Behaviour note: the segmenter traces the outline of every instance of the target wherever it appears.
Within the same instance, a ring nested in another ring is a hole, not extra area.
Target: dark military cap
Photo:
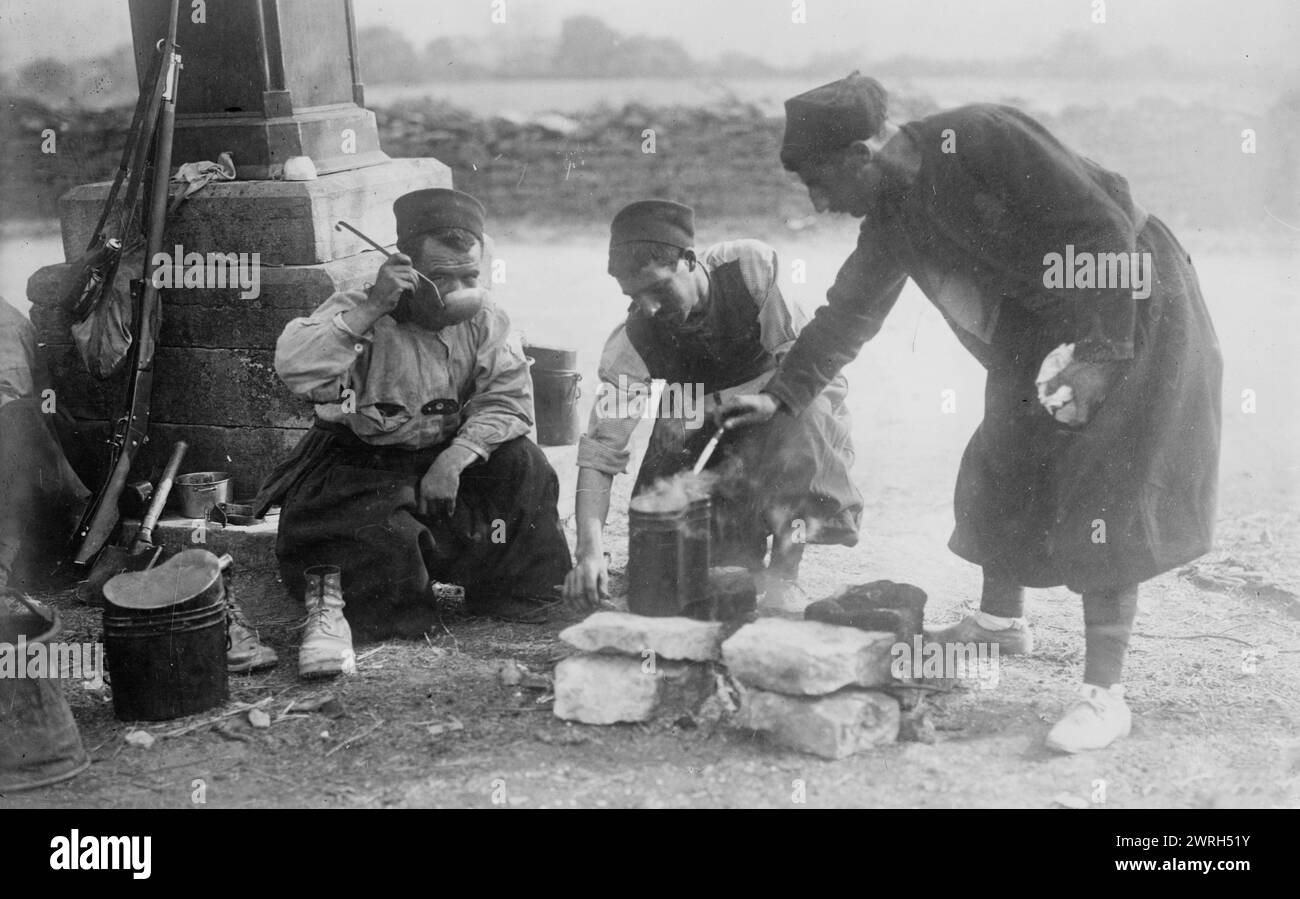
[[[641,200],[624,207],[615,217],[611,226],[610,248],[637,241],[651,241],[685,249],[693,248],[694,243],[694,212],[692,208],[675,202],[664,200]]]
[[[417,235],[444,228],[459,228],[471,233],[482,243],[485,212],[483,205],[476,199],[468,194],[450,189],[437,188],[413,191],[399,197],[394,203],[393,208],[396,219],[397,236],[399,243]]]
[[[786,101],[786,129],[780,154],[783,165],[788,169],[797,171],[808,160],[871,137],[879,132],[885,121],[887,101],[886,92],[878,82],[855,71],[846,78],[820,86]]]

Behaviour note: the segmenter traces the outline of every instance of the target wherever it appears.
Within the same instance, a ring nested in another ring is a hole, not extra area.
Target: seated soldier
[[[733,395],[749,393],[766,383],[808,319],[804,312],[781,294],[775,250],[756,240],[726,241],[695,253],[693,210],[670,201],[646,200],[626,206],[612,221],[609,272],[632,302],[625,321],[617,326],[605,344],[598,373],[602,382],[587,434],[580,441],[576,511],[578,538],[576,566],[565,582],[566,599],[578,607],[594,605],[607,590],[608,575],[601,541],[613,475],[627,470],[629,440],[641,414],[628,394],[645,394],[653,378],[668,382],[660,396],[683,400],[679,415],[663,400],[634,489],[634,496],[650,490],[660,480],[691,469],[715,430],[703,425],[706,412]],[[853,459],[845,380],[838,376],[802,414],[774,420],[766,427],[726,433],[707,465],[713,478],[713,565],[740,565],[757,572],[765,604],[779,608],[801,606],[797,577],[805,543],[856,545],[862,499],[849,474]],[[703,399],[706,409],[689,410],[691,397]],[[764,571],[768,535],[772,537],[770,562]]]
[[[53,426],[58,407],[53,395],[42,396],[51,383],[37,352],[37,335],[30,321],[0,297],[0,587],[33,588],[42,585],[61,559],[90,493],[70,467]]]
[[[305,569],[324,564],[341,568],[341,591],[329,588],[308,598],[308,624],[300,653],[300,674],[335,674],[352,668],[351,623],[375,635],[422,633],[433,621],[433,583],[462,584],[469,612],[526,622],[544,620],[571,561],[557,513],[558,479],[542,451],[527,437],[533,421],[533,395],[527,363],[505,312],[492,304],[478,277],[484,264],[483,207],[472,196],[452,190],[431,189],[405,194],[394,203],[399,252],[382,264],[372,287],[334,294],[310,316],[289,322],[277,343],[276,372],[293,393],[316,402],[316,423],[291,456],[270,475],[256,505],[282,502],[277,551],[289,589],[302,590]]]

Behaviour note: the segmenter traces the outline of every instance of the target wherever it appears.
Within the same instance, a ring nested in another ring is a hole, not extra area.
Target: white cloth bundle
[[[1037,394],[1039,403],[1059,421],[1067,423],[1078,423],[1079,417],[1077,407],[1072,407],[1074,400],[1074,392],[1071,386],[1064,383],[1049,394],[1046,386],[1059,374],[1074,362],[1074,344],[1063,344],[1055,349],[1044,359],[1036,380]]]

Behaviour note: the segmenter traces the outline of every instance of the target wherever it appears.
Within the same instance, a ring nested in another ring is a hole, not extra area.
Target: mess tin
[[[105,604],[103,621],[106,660],[112,684],[115,715],[121,720],[164,720],[202,712],[224,702],[228,696],[226,656],[227,612],[225,573],[233,561],[229,555],[217,556],[205,550],[185,550],[151,570],[119,574],[104,585]]]
[[[264,518],[253,515],[254,509],[252,503],[229,502],[218,503],[206,512],[206,516],[208,520],[223,527],[228,525],[243,526],[249,526],[262,523]]]
[[[208,471],[185,474],[175,478],[174,486],[183,515],[189,519],[204,518],[209,510],[219,504],[229,502],[230,473],[222,471]]]

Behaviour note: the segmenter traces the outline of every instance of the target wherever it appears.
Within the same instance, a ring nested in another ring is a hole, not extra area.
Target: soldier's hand
[[[374,284],[368,293],[366,303],[380,315],[389,313],[396,307],[403,293],[407,291],[415,292],[419,286],[420,282],[410,257],[401,253],[396,253],[381,266]]]
[[[761,393],[752,395],[740,395],[730,398],[714,411],[714,420],[718,426],[728,430],[741,427],[746,427],[763,424],[771,420],[780,409],[780,403],[769,394]]]
[[[449,451],[444,451],[433,463],[421,480],[417,505],[417,514],[424,516],[436,515],[450,519],[454,512],[459,486],[461,469],[457,467],[449,457]]]
[[[1043,404],[1060,423],[1078,426],[1090,421],[1104,401],[1122,364],[1118,362],[1093,363],[1070,361],[1063,369],[1040,386],[1040,394],[1055,400]]]
[[[584,611],[599,606],[602,600],[609,597],[609,578],[607,560],[603,553],[599,555],[580,557],[573,568],[566,577],[564,585],[564,602],[575,610]]]

